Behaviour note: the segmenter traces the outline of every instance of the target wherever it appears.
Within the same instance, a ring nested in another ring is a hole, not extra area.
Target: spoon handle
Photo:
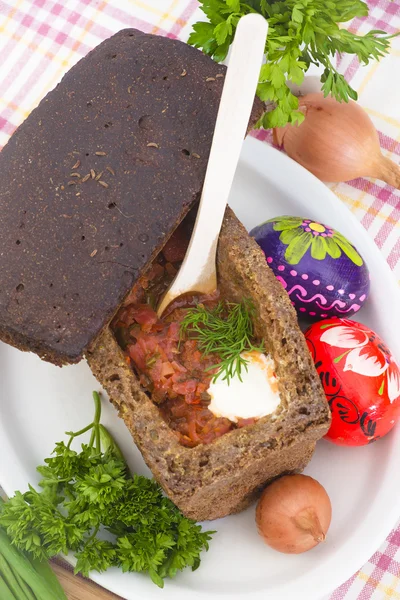
[[[268,29],[268,23],[261,15],[250,14],[243,17],[239,22],[233,43],[222,94],[205,178],[195,225],[186,255],[176,278],[159,306],[158,312],[159,316],[172,300],[187,292],[211,293],[217,288],[216,273],[216,252],[219,235],[227,203],[250,117],[259,77]]]

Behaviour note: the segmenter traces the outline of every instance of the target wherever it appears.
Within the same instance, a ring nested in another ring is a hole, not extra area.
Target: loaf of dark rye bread
[[[256,424],[231,431],[209,444],[188,448],[181,445],[176,435],[163,420],[158,409],[141,387],[137,378],[128,364],[110,329],[105,329],[87,355],[90,367],[109,395],[129,429],[147,464],[166,493],[185,515],[196,520],[211,520],[239,511],[246,507],[269,481],[282,474],[301,471],[311,458],[316,443],[328,430],[330,423],[330,412],[323,390],[288,296],[267,265],[263,253],[231,211],[227,209],[218,247],[218,279],[221,292],[230,302],[252,297],[256,309],[255,330],[258,337],[264,339],[267,351],[271,354],[275,362],[281,400],[277,413],[260,419]]]
[[[57,87],[47,95],[15,133],[0,154],[0,339],[21,349],[35,352],[44,359],[60,364],[79,361],[88,346],[112,317],[136,280],[199,197],[203,183],[226,69],[197,50],[179,41],[126,29],[100,44],[67,73]],[[262,109],[261,101],[256,100],[250,122],[254,124]]]
[[[199,520],[217,518],[243,509],[269,480],[285,472],[301,471],[311,457],[315,444],[328,428],[331,415],[289,299],[269,269],[259,248],[228,210],[220,240],[218,262],[220,288],[231,301],[250,295],[257,308],[256,330],[275,359],[282,401],[278,416],[262,418],[257,424],[236,430],[209,444],[191,449],[182,447],[149,397],[144,393],[107,325],[129,291],[200,196],[226,69],[183,43],[130,29],[122,31],[98,46],[67,73],[60,84],[38,106],[12,137],[0,155],[0,339],[60,365],[78,361],[85,353],[92,370],[111,396],[153,473],[171,499],[189,516]],[[263,107],[256,99],[249,125],[254,124]]]

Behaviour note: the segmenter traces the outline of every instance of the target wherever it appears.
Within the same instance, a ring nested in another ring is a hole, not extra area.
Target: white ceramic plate
[[[212,523],[209,528],[218,530],[198,571],[181,573],[174,581],[167,581],[164,590],[159,590],[145,575],[123,574],[115,569],[92,579],[128,600],[140,598],[171,600],[208,600],[225,596],[231,599],[318,600],[349,577],[369,558],[382,542],[399,516],[400,474],[398,459],[400,452],[400,427],[382,440],[364,448],[341,448],[324,441],[320,442],[307,471],[324,485],[333,501],[333,520],[326,543],[301,556],[280,555],[264,545],[255,528],[253,506],[241,514]],[[326,187],[301,167],[274,149],[253,139],[245,142],[230,201],[240,220],[249,228],[271,217],[286,214],[309,217],[328,223],[350,238],[365,258],[372,274],[371,298],[358,317],[381,335],[396,356],[400,358],[400,292],[387,264],[360,224]],[[60,369],[40,361],[36,356],[22,353],[5,345],[0,345],[1,382],[0,425],[0,482],[8,494],[26,489],[28,481],[35,484],[38,480],[35,468],[51,451],[56,441],[63,439],[64,430],[77,430],[92,420],[91,390],[99,388],[86,363]],[[133,470],[145,474],[149,473],[123,424],[110,405],[104,404],[104,421],[118,440]]]

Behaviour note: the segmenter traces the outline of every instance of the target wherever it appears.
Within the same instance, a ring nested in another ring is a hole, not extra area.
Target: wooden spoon
[[[217,289],[216,252],[219,235],[229,195],[250,117],[259,77],[268,29],[268,23],[261,15],[250,14],[241,18],[236,31],[220,103],[209,159],[196,221],[190,242],[184,260],[178,273],[162,300],[157,311],[159,317],[173,300],[184,294],[193,293],[209,294]]]

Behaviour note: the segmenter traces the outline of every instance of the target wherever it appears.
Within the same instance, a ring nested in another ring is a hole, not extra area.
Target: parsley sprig
[[[91,424],[78,432],[68,432],[69,443],[58,442],[53,453],[38,470],[43,477],[40,485],[43,491],[37,491],[31,485],[26,493],[17,492],[1,509],[0,521],[14,545],[38,559],[49,559],[58,554],[72,551],[77,559],[75,571],[87,576],[92,571],[102,572],[114,565],[125,571],[146,572],[159,587],[163,587],[165,577],[175,577],[176,573],[188,566],[194,570],[200,565],[200,552],[207,549],[213,531],[203,532],[195,522],[184,517],[171,501],[163,495],[161,488],[154,480],[138,475],[131,475],[119,449],[109,433],[100,423],[101,411],[100,397],[95,391],[93,395],[96,407],[95,418]],[[71,449],[73,439],[92,429],[90,444],[82,444],[80,453]]]
[[[236,376],[242,381],[242,369],[247,370],[248,361],[240,355],[244,352],[253,351],[265,352],[263,343],[257,346],[253,344],[254,333],[253,328],[254,306],[250,300],[246,299],[240,303],[219,303],[214,309],[208,309],[202,304],[189,310],[182,321],[180,330],[182,336],[186,334],[187,336],[197,340],[200,351],[205,355],[215,354],[220,358],[221,362],[210,367],[209,370],[219,367],[214,377],[213,382],[220,376],[229,384],[230,379]]]
[[[266,63],[261,70],[257,95],[273,109],[265,112],[258,123],[258,127],[270,128],[283,126],[289,123],[301,123],[305,116],[298,110],[299,100],[290,90],[287,81],[300,85],[311,63],[325,67],[321,79],[324,96],[330,94],[339,101],[357,100],[357,93],[334,67],[330,59],[338,53],[356,55],[362,64],[367,64],[372,60],[378,60],[388,52],[391,36],[380,30],[373,30],[364,35],[358,35],[341,27],[340,24],[345,23],[356,17],[368,16],[368,5],[360,0],[287,0],[283,1],[265,0],[200,0],[201,8],[210,21],[195,23],[188,42],[220,62],[225,60],[240,18],[249,13],[259,13],[269,20],[269,31],[265,49]]]

